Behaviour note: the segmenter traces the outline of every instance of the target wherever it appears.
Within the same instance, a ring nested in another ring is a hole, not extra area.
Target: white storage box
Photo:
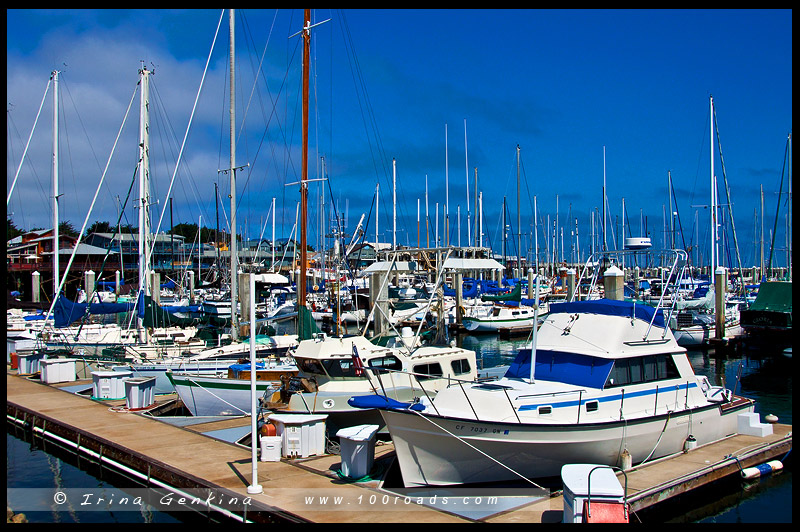
[[[564,506],[563,511],[563,523],[584,523],[583,514],[584,502],[591,496],[591,502],[608,502],[623,503],[625,499],[624,490],[614,472],[610,467],[596,464],[567,464],[562,467],[561,474],[564,488],[563,493]],[[589,483],[589,473],[594,470],[591,476],[591,487]]]
[[[125,388],[124,379],[132,376],[132,371],[92,371],[93,386],[92,399],[121,399],[125,398]]]
[[[287,457],[305,457],[325,454],[325,424],[327,415],[292,414],[272,414],[267,419],[276,426],[278,436],[282,437],[282,456]]]
[[[151,406],[154,402],[154,392],[156,381],[156,377],[132,377],[123,379],[125,388],[126,405],[128,409],[142,409]]]
[[[76,380],[76,359],[66,358],[57,358],[55,359],[45,359],[40,361],[41,375],[41,380],[47,384],[66,382],[72,382]]]
[[[341,471],[343,476],[353,479],[361,479],[370,473],[374,460],[375,438],[379,425],[359,425],[339,430],[336,435],[340,440]]]
[[[40,361],[44,359],[44,354],[36,351],[17,351],[18,367],[18,371],[19,375],[31,375],[40,371]]]
[[[261,456],[261,461],[280,461],[282,452],[281,453],[282,445],[282,436],[264,436],[260,436]]]

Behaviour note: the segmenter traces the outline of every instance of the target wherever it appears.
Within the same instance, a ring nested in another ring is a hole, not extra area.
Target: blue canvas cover
[[[348,400],[348,404],[354,408],[369,409],[379,408],[386,409],[405,410],[410,409],[420,411],[424,409],[424,406],[418,403],[405,403],[380,395],[367,395],[363,396],[353,396]]]
[[[549,307],[549,314],[567,313],[569,314],[578,313],[595,314],[627,317],[631,317],[635,314],[635,319],[640,319],[649,323],[656,313],[653,325],[663,328],[666,328],[663,312],[652,307],[641,303],[637,304],[629,301],[620,301],[608,299],[593,300],[563,303],[552,303]]]
[[[557,382],[602,389],[612,368],[614,360],[566,352],[546,350],[537,350],[534,380],[541,380]],[[520,349],[515,359],[505,374],[506,378],[530,379],[531,348]]]
[[[58,328],[67,327],[72,323],[80,319],[86,314],[87,305],[89,309],[89,314],[110,314],[130,311],[134,308],[134,303],[91,303],[90,305],[86,303],[74,303],[62,295],[57,300],[53,310],[54,322],[54,326]]]

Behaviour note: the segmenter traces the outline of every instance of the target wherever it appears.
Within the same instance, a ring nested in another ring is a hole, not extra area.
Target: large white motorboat
[[[558,476],[562,466],[571,463],[621,464],[629,456],[634,464],[682,451],[687,441],[700,445],[715,441],[737,432],[737,415],[754,411],[754,400],[735,396],[723,387],[711,386],[706,377],[695,375],[684,348],[677,344],[662,311],[634,302],[603,299],[552,304],[530,347],[521,350],[503,378],[489,383],[463,382],[440,391],[432,401],[425,398],[415,403],[400,403],[384,397],[353,398],[350,405],[379,408],[394,443],[405,486],[448,485]],[[676,264],[685,263],[685,252],[677,252]]]

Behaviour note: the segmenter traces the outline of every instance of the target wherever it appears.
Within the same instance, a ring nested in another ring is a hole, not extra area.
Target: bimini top
[[[652,325],[662,328],[666,328],[663,311],[644,304],[636,304],[630,301],[622,301],[607,299],[592,300],[564,303],[551,303],[549,307],[549,314],[568,313],[566,314],[581,313],[628,317],[633,317],[650,323],[655,313],[655,319]]]

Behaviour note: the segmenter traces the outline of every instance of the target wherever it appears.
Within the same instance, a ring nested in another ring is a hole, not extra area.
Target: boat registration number
[[[455,425],[455,429],[464,432],[480,434],[480,433],[495,434],[501,434],[506,435],[510,433],[510,431],[506,429],[496,428],[491,428],[483,426],[467,425],[463,424]]]

